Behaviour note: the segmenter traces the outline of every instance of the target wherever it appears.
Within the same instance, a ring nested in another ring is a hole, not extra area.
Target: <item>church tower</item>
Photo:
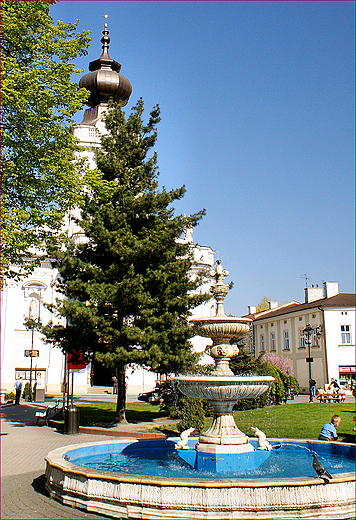
[[[82,76],[79,82],[79,87],[87,89],[90,93],[87,103],[89,107],[85,112],[82,122],[77,126],[73,128],[73,136],[77,138],[82,146],[89,147],[100,147],[100,137],[105,131],[105,126],[102,119],[107,107],[109,99],[112,98],[116,101],[122,101],[125,107],[129,99],[132,92],[132,86],[129,80],[120,74],[121,65],[110,57],[109,52],[109,46],[110,40],[107,21],[105,21],[103,35],[101,39],[102,47],[102,52],[99,58],[89,63],[89,72]],[[109,16],[105,15],[106,20]]]
[[[90,107],[85,110],[83,119],[81,123],[72,129],[73,136],[78,139],[79,145],[83,148],[78,154],[79,157],[85,158],[88,162],[89,168],[95,168],[94,149],[99,148],[101,143],[100,138],[106,132],[105,125],[103,118],[107,109],[109,99],[112,98],[116,101],[121,101],[125,107],[132,93],[132,86],[129,80],[120,74],[121,66],[118,62],[112,59],[109,53],[109,46],[110,40],[107,21],[105,21],[103,35],[101,39],[102,47],[102,52],[99,58],[89,63],[89,72],[83,75],[79,82],[79,87],[87,89],[90,93],[87,103]],[[68,213],[65,220],[65,226],[70,237],[77,243],[85,241],[84,235],[80,227],[76,222],[76,218],[80,218],[80,212],[79,208],[72,208]],[[105,15],[106,20],[109,17]]]

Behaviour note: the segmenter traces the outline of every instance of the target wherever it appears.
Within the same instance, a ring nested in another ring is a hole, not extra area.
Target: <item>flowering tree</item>
[[[282,355],[271,352],[266,352],[262,357],[262,361],[270,364],[275,366],[281,370],[283,372],[288,375],[293,375],[293,369],[292,362],[289,358],[285,357]]]

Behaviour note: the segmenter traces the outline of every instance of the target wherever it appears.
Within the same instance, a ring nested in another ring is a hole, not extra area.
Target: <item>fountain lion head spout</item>
[[[211,287],[211,291],[217,304],[216,315],[212,317],[194,318],[189,321],[197,335],[210,338],[213,342],[205,351],[214,358],[216,367],[210,376],[180,376],[175,378],[182,393],[193,398],[199,398],[208,400],[214,409],[214,417],[211,427],[205,432],[200,435],[199,442],[196,448],[198,458],[194,465],[199,468],[201,463],[209,458],[202,455],[207,454],[237,454],[250,453],[255,451],[253,447],[249,442],[249,438],[237,428],[233,415],[233,406],[239,399],[254,398],[259,396],[268,390],[275,378],[268,376],[235,376],[229,366],[230,359],[238,354],[239,350],[236,343],[244,337],[250,328],[251,320],[247,318],[241,318],[225,315],[223,301],[228,292],[228,287],[223,281],[229,273],[223,268],[219,259],[210,273],[215,282]],[[240,462],[244,465],[257,463],[257,454],[254,462],[254,457],[240,458]],[[239,462],[235,457],[234,464]]]

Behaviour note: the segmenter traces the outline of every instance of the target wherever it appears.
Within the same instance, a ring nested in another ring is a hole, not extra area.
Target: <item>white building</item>
[[[325,388],[332,378],[337,379],[345,389],[350,390],[355,387],[355,294],[339,293],[337,282],[324,282],[323,287],[305,288],[305,302],[301,303],[294,301],[281,306],[276,302],[270,302],[270,309],[257,313],[255,308],[250,307],[248,317],[253,318],[253,342],[247,347],[257,356],[264,352],[270,351],[287,357],[292,360],[295,375],[300,385],[301,393],[309,393],[309,358],[310,358],[312,378],[317,381],[317,386]],[[304,330],[309,323],[314,330],[311,334],[310,355],[309,347],[306,343]]]
[[[24,324],[32,312],[32,317],[40,319],[43,325],[51,321],[55,324],[64,324],[62,319],[54,316],[45,304],[55,304],[55,299],[63,297],[56,290],[55,285],[58,275],[57,270],[53,269],[49,261],[45,261],[30,274],[19,281],[4,279],[1,306],[1,389],[8,392],[13,391],[14,381],[22,376],[25,383],[30,381],[30,375],[32,371],[32,381],[37,383],[37,388],[45,391],[47,395],[61,392],[64,375],[64,356],[59,349],[45,343],[44,338],[37,330],[27,330]],[[83,121],[72,130],[84,150],[78,154],[87,158],[90,167],[95,168],[93,148],[100,146],[100,135],[106,130],[103,120],[109,96],[127,103],[132,89],[130,82],[119,73],[121,66],[109,56],[108,49],[110,38],[105,24],[101,57],[89,64],[90,72],[81,78],[80,86],[87,88],[91,93],[89,100],[90,108],[85,111]],[[91,385],[111,386],[111,372],[95,362],[83,369],[76,371],[74,379],[74,394],[86,394]],[[128,394],[136,395],[141,392],[151,390],[155,383],[156,375],[137,367],[129,367],[127,371],[128,379]],[[214,263],[214,252],[210,247],[194,246],[194,266],[192,271],[205,267],[211,267]],[[79,216],[79,210],[75,209],[69,212],[65,220],[65,228],[76,243],[86,240],[82,231],[72,218]],[[214,303],[207,302],[194,310],[194,316],[210,315],[214,314]],[[209,340],[195,337],[192,342],[197,351],[202,352]],[[192,243],[191,232],[183,240]],[[204,293],[207,287],[202,287]]]

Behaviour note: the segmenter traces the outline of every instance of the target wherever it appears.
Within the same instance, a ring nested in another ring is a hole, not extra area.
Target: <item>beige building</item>
[[[291,359],[295,377],[299,380],[301,394],[309,393],[309,366],[310,364],[312,378],[316,380],[318,388],[327,385],[333,376],[346,390],[351,391],[355,384],[355,294],[339,293],[337,282],[324,282],[323,287],[305,288],[305,303],[295,301],[279,306],[278,302],[270,301],[268,310],[256,313],[256,307],[249,307],[249,312],[247,316],[253,320],[253,335],[247,343],[247,347],[256,357],[265,352],[275,352]],[[308,323],[312,329],[309,335],[304,331]]]

